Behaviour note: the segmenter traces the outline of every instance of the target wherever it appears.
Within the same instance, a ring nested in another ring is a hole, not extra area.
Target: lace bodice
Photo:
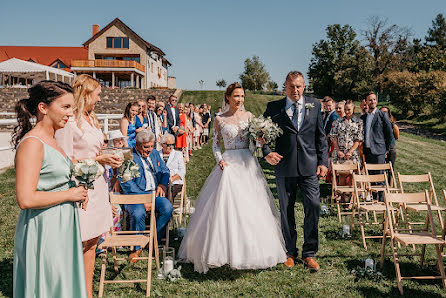
[[[216,117],[215,120],[213,134],[213,152],[218,164],[222,159],[221,148],[221,138],[223,138],[224,146],[225,150],[244,149],[248,149],[249,145],[249,139],[244,135],[243,130],[248,126],[248,120],[252,117],[251,113],[247,112],[240,117]]]

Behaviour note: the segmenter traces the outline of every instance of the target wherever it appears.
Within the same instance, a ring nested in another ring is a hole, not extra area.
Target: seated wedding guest
[[[175,198],[177,194],[181,192],[183,185],[183,180],[186,173],[186,169],[184,161],[182,152],[180,151],[173,150],[175,143],[175,137],[170,134],[166,134],[161,137],[162,152],[162,156],[170,172],[170,180],[169,180],[172,185],[172,198]]]
[[[179,115],[180,119],[180,122],[176,140],[175,149],[181,151],[185,156],[186,154],[187,143],[186,124],[186,115],[184,112],[184,105],[185,104],[181,103],[178,106]]]
[[[68,183],[71,179],[71,160],[57,143],[54,137],[54,133],[65,126],[69,118],[73,116],[73,90],[69,84],[51,81],[41,81],[28,89],[29,97],[18,101],[15,108],[18,125],[14,128],[13,139],[16,150],[15,162],[16,176],[16,200],[21,210],[17,222],[14,241],[13,282],[12,289],[14,297],[87,297],[81,237],[77,202],[83,202],[83,208],[87,207],[88,200],[87,191],[83,186],[70,188]],[[33,128],[32,117],[36,117],[36,122]]]
[[[345,116],[344,108],[345,104],[345,101],[340,101],[338,102],[337,102],[335,107],[336,113],[339,117],[340,118],[346,117]]]
[[[380,110],[386,113],[387,113],[388,116],[392,126],[393,134],[394,139],[392,140],[390,149],[386,157],[386,163],[391,162],[393,168],[395,167],[395,163],[397,155],[396,144],[396,140],[400,139],[399,138],[399,128],[397,124],[396,125],[396,120],[391,112],[390,108],[385,106],[380,108]],[[390,175],[389,178],[391,178]]]
[[[132,103],[128,103],[125,109],[124,115],[120,123],[120,129],[122,133],[126,138],[127,136],[126,143],[126,147],[134,147],[135,143],[136,129],[136,119],[137,115],[139,112],[139,106],[137,102],[130,102]]]
[[[136,116],[135,120],[136,120],[135,124],[136,128],[136,133],[137,133],[142,130],[147,128],[148,127],[147,114],[147,104],[145,100],[140,99],[137,102],[139,106],[139,112]]]
[[[354,116],[354,112],[355,106],[353,101],[349,100],[344,106],[345,116],[337,119],[334,123],[330,133],[330,137],[334,146],[333,157],[333,163],[343,164],[344,163],[357,164],[361,165],[361,160],[358,148],[359,144],[363,141],[363,122]],[[346,185],[346,179],[349,174],[340,174],[339,179],[339,185]]]
[[[156,225],[158,244],[166,232],[165,229],[172,215],[172,205],[166,197],[170,174],[169,170],[165,164],[158,151],[154,149],[155,143],[155,136],[150,130],[143,130],[136,135],[136,144],[133,150],[133,160],[139,167],[140,176],[121,184],[123,194],[148,194],[155,192],[156,196],[155,205],[155,210],[157,214]],[[145,226],[146,212],[149,211],[150,205],[138,204],[136,205],[124,205],[124,209],[129,213],[130,221],[130,230],[135,231],[145,231]],[[141,247],[135,247],[135,251],[128,256],[131,263],[137,262],[133,258],[140,256],[142,251]]]

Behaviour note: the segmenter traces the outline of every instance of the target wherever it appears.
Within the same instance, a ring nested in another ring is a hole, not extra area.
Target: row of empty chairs
[[[445,245],[445,224],[446,218],[441,217],[446,208],[439,204],[431,174],[415,175],[407,175],[397,174],[398,185],[391,164],[375,165],[365,163],[362,171],[357,164],[332,164],[333,177],[332,182],[332,206],[336,205],[340,223],[345,216],[351,217],[351,230],[353,230],[356,219],[359,223],[363,245],[367,251],[367,239],[374,238],[382,240],[381,259],[381,268],[384,263],[386,242],[390,238],[392,253],[388,255],[393,257],[399,290],[403,294],[402,281],[408,279],[441,279],[444,287],[446,287],[446,280],[443,262],[442,250]],[[402,276],[399,265],[401,256],[420,256],[420,265],[424,264],[426,245],[434,245],[437,258],[437,266],[440,272],[440,276]],[[351,185],[338,186],[336,179],[338,173],[350,174]],[[369,235],[365,228],[371,225],[382,225],[382,233],[378,235],[376,233]],[[411,246],[413,252],[409,254],[399,254],[398,250],[402,246],[406,247]],[[373,193],[384,192],[384,203],[373,199]],[[413,213],[419,217],[426,213],[425,220],[419,221],[410,220]],[[434,215],[438,217],[441,233],[438,234],[434,220]],[[416,245],[421,246],[421,252],[416,253]],[[446,191],[442,190],[443,198],[446,203]],[[382,174],[371,174],[371,171],[382,171]],[[415,184],[423,184],[420,186],[414,188]]]

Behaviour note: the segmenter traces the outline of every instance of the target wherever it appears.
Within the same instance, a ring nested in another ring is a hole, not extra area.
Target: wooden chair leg
[[[338,213],[338,217],[339,223],[342,223],[341,213],[340,202],[338,199],[338,196],[336,202]]]
[[[100,278],[99,290],[98,297],[102,297],[103,295],[104,286],[105,276],[106,269],[107,257],[107,251],[102,257],[101,273]]]
[[[151,275],[152,263],[153,251],[154,241],[153,237],[157,237],[156,233],[156,229],[155,232],[151,231],[150,239],[149,244],[149,254],[148,258],[147,275],[147,282],[146,297],[148,297],[150,296],[151,284]]]
[[[420,257],[420,267],[422,267],[424,263],[425,255],[426,246],[424,243],[422,246],[422,249]]]
[[[159,244],[158,243],[156,231],[156,222],[155,225],[154,229],[155,233],[154,241],[155,251],[155,261],[157,270],[159,271],[160,269],[159,252],[158,247]]]
[[[446,277],[443,262],[443,257],[442,257],[440,245],[435,245],[436,252],[437,256],[439,271],[440,269],[440,273],[442,280],[442,284],[445,289],[446,287]]]
[[[395,240],[393,238],[391,241],[393,258],[394,260],[394,264],[397,278],[398,288],[400,292],[401,295],[405,294],[404,293],[402,283],[402,279],[400,269],[398,256],[396,250],[395,244]]]
[[[366,237],[365,239],[364,223],[362,217],[362,213],[360,213],[359,216],[360,225],[362,238],[364,248],[367,252]]]
[[[117,254],[116,247],[113,246],[112,249],[113,258],[114,264],[114,268],[115,272],[118,272],[117,256]]]
[[[388,221],[387,216],[385,220],[385,225],[383,233],[382,245],[381,250],[380,265],[380,269],[382,270],[384,265],[385,255],[385,248],[387,236],[387,226],[388,224],[387,219]]]

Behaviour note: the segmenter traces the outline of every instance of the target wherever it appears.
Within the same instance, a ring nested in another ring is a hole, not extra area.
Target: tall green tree
[[[308,74],[312,83],[314,91],[317,95],[322,96],[328,95],[339,98],[355,98],[361,93],[372,88],[371,71],[370,65],[372,58],[366,49],[362,47],[356,38],[357,34],[350,25],[333,24],[326,28],[326,38],[313,45],[312,56]]]
[[[261,62],[258,56],[255,55],[251,58],[247,58],[244,62],[244,72],[240,74],[239,78],[240,78],[242,85],[244,89],[257,91],[258,90],[263,90],[266,84],[270,80],[270,76],[266,69],[265,65]]]
[[[444,14],[438,14],[435,19],[435,20],[432,21],[432,27],[428,29],[428,34],[425,38],[427,43],[430,45],[437,45],[442,48],[446,48],[446,21],[443,15]]]
[[[409,29],[395,25],[388,25],[387,19],[374,16],[368,20],[368,28],[361,32],[366,42],[366,46],[370,51],[373,57],[373,73],[374,79],[377,84],[377,92],[381,91],[380,80],[380,76],[381,76],[388,71],[403,70],[407,67],[403,62],[409,47],[409,40],[411,33]]]
[[[278,88],[278,84],[275,82],[271,80],[272,81],[268,81],[266,86],[268,90],[273,91],[273,90],[277,90]]]

